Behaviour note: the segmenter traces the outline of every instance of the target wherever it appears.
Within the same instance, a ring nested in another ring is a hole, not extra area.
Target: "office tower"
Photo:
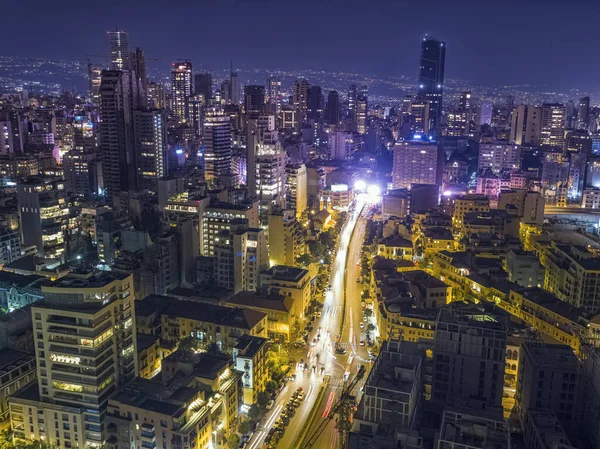
[[[284,210],[274,210],[268,216],[268,234],[269,256],[271,266],[276,265],[281,265],[294,266],[297,257],[304,254],[305,248],[304,233],[301,223],[296,220],[296,212],[293,210],[286,209]]]
[[[521,149],[519,145],[497,142],[492,142],[488,143],[481,143],[479,147],[478,170],[481,171],[489,168],[495,175],[499,175],[506,170],[520,170],[520,161]]]
[[[308,104],[308,98],[309,94],[310,86],[309,82],[305,79],[302,79],[294,81],[292,100],[295,107],[302,117],[306,117],[306,115]]]
[[[238,72],[233,72],[232,69],[230,79],[230,96],[229,94],[230,103],[235,105],[239,105],[241,100],[240,95],[241,97],[241,83]]]
[[[340,114],[341,108],[340,104],[339,95],[336,90],[329,90],[328,97],[326,109],[326,123],[333,125],[336,125],[340,123]]]
[[[279,114],[281,107],[281,92],[280,94],[281,87],[281,83],[280,79],[276,76],[271,76],[267,78],[267,103],[274,106],[274,110],[268,112]]]
[[[260,272],[269,267],[269,261],[266,238],[266,232],[260,228],[250,228],[245,219],[237,219],[232,221],[229,230],[224,230],[219,233],[215,243],[215,250],[214,279],[217,286],[231,291],[235,294],[243,290],[256,291],[259,286],[259,278]]]
[[[130,70],[130,54],[128,44],[128,33],[120,30],[118,28],[113,31],[108,31],[107,33],[109,41],[109,51],[112,70]]]
[[[247,117],[253,116],[257,116],[264,112],[265,108],[265,87],[260,85],[248,85],[244,87],[244,111]]]
[[[64,181],[57,181],[53,178],[31,177],[19,181],[17,185],[17,201],[19,213],[22,246],[36,246],[38,255],[46,257],[59,259],[63,254],[65,249],[64,238],[64,232],[68,227],[68,223],[70,211],[69,204],[66,200]]]
[[[178,118],[181,123],[185,123],[189,119],[188,100],[192,93],[192,65],[190,61],[179,62],[173,63],[171,73],[172,112]]]
[[[94,124],[84,115],[77,115],[73,117],[72,128],[72,138],[71,147],[76,150],[90,151],[96,149],[96,137],[94,131]]]
[[[229,116],[223,113],[222,109],[216,108],[208,108],[205,114],[203,137],[204,153],[204,165],[205,179],[208,181],[217,182],[220,176],[228,174],[231,170],[231,160],[232,156],[231,139],[231,124]]]
[[[521,104],[512,110],[509,141],[518,145],[540,145],[541,130],[542,108],[529,105]]]
[[[417,135],[426,136],[430,135],[430,105],[428,101],[411,101],[409,112],[411,117],[411,132]]]
[[[194,77],[195,95],[203,95],[204,97],[205,105],[213,96],[213,81],[211,73],[203,73],[197,74]]]
[[[168,109],[166,91],[163,84],[152,82],[147,83],[147,89],[148,109]]]
[[[97,105],[99,104],[99,90],[101,81],[102,67],[98,66],[88,62],[88,69],[89,93],[92,104]]]
[[[565,111],[566,109],[565,118],[565,129],[576,129],[577,125],[577,110],[575,104],[573,100],[569,100],[566,104]]]
[[[478,123],[479,127],[486,125],[492,125],[493,105],[490,101],[486,101],[481,103],[477,110],[478,112]]]
[[[434,400],[446,402],[461,398],[478,400],[492,406],[501,406],[503,393],[505,360],[506,356],[507,324],[503,319],[487,314],[472,306],[440,309],[436,322],[436,328],[434,344],[434,359],[432,396]]]
[[[582,153],[588,155],[592,155],[592,139],[590,135],[587,131],[583,130],[571,130],[566,132],[565,143],[565,150],[570,153],[574,152],[577,153]]]
[[[106,196],[110,204],[112,204],[113,195],[123,192],[135,187],[134,146],[133,142],[132,103],[132,93],[129,72],[115,71],[103,71],[100,89],[100,112],[99,133],[101,137],[99,147],[102,160],[102,171]]]
[[[248,190],[254,195],[258,190],[256,180],[257,173],[256,166],[256,157],[259,144],[270,144],[275,145],[278,141],[278,133],[275,127],[275,116],[271,115],[262,115],[248,121],[247,130],[247,141],[246,145],[247,151],[247,180]]]
[[[441,122],[443,103],[444,75],[445,61],[446,43],[427,36],[421,42],[421,52],[418,82],[417,98],[422,101],[428,101],[430,105],[429,124],[429,128],[432,135],[436,135]]]
[[[564,144],[564,139],[566,115],[566,109],[564,105],[555,103],[551,104],[545,103],[542,107],[541,129],[540,136],[540,144],[558,148],[562,148]]]
[[[144,53],[141,48],[137,47],[135,51],[131,52],[130,59],[131,70],[135,73],[137,78],[140,82],[144,95],[147,91],[147,84],[148,82],[146,68]]]
[[[349,87],[348,94],[348,118],[349,118],[354,122],[356,115],[356,110],[357,90],[357,86],[353,84]]]
[[[588,130],[589,125],[589,117],[590,101],[590,97],[585,97],[580,98],[578,108],[578,129]]]
[[[205,107],[204,96],[200,94],[190,96],[188,103],[189,116],[190,116],[189,122],[187,124],[188,129],[193,129],[194,133],[196,137],[202,137],[203,133],[205,116]]]
[[[259,143],[256,148],[255,165],[256,187],[256,194],[259,199],[259,207],[263,223],[266,223],[266,214],[276,207],[282,208],[285,207],[285,176],[286,154],[279,143],[271,144]]]
[[[139,188],[157,190],[157,180],[168,176],[167,115],[165,111],[157,110],[151,111],[134,111],[133,119],[134,127],[134,134],[135,156],[138,179],[137,184]]]
[[[217,104],[221,104],[225,105],[227,104],[231,104],[231,80],[226,78],[221,84],[220,92],[218,90],[215,96],[215,99],[218,100],[220,94],[221,101],[217,101]]]
[[[361,86],[357,93],[356,100],[356,108],[355,119],[356,131],[360,134],[365,134],[367,129],[368,102],[368,86]]]
[[[58,447],[72,447],[100,448],[105,446],[106,438],[105,413],[109,397],[134,377],[137,371],[133,275],[94,271],[84,274],[72,274],[41,287],[44,298],[32,305],[31,314],[33,322],[37,369],[37,382],[29,385],[10,399],[11,419],[16,428],[21,421],[27,426],[20,434],[25,439],[41,440]]]
[[[324,98],[321,86],[311,86],[308,93],[307,108],[307,115],[308,119],[313,120],[318,122],[323,118],[324,106]]]
[[[352,156],[353,146],[353,137],[352,133],[344,131],[333,131],[328,134],[329,158],[333,160],[347,160]]]
[[[414,141],[400,141],[396,143],[393,152],[392,184],[394,189],[403,188],[410,189],[413,184],[434,184],[440,186],[442,177],[443,165],[443,151],[440,150],[437,144],[426,141],[412,140]]]
[[[286,192],[287,196],[286,201],[286,208],[289,209],[295,210],[297,218],[301,217],[303,213],[307,208],[307,172],[306,167],[303,163],[299,165],[288,165],[286,168]]]
[[[519,372],[516,396],[516,409],[521,420],[533,409],[544,409],[553,411],[565,429],[570,429],[573,423],[574,412],[577,401],[577,382],[579,367],[579,362],[572,349],[568,345],[554,344],[545,344],[540,341],[527,341],[521,348],[519,366]],[[553,296],[540,289],[525,289],[532,294]]]
[[[95,152],[88,152],[81,150],[74,149],[64,154],[62,159],[65,182],[65,190],[70,193],[80,196],[90,196],[98,193],[98,174],[99,168],[97,162],[97,156]]]

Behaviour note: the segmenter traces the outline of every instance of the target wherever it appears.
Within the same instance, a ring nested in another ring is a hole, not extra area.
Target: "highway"
[[[288,382],[277,398],[274,405],[258,428],[246,449],[257,449],[265,447],[264,440],[294,392],[300,386],[305,393],[305,399],[297,409],[276,448],[291,449],[306,424],[312,409],[316,407],[316,418],[312,421],[315,425],[321,417],[325,417],[336,399],[346,377],[356,374],[359,364],[366,363],[368,356],[366,346],[360,346],[361,335],[366,329],[361,329],[362,311],[360,300],[361,285],[357,283],[359,267],[355,264],[360,260],[360,252],[364,236],[365,222],[360,216],[365,205],[364,201],[358,199],[353,212],[348,214],[347,222],[341,233],[332,266],[330,284],[332,288],[326,294],[321,316],[315,320],[314,330],[309,337],[307,348],[301,351],[291,351],[290,356],[296,360],[296,380]],[[314,447],[337,448],[337,433],[331,423]],[[335,354],[335,342],[339,335],[342,322],[345,280],[347,295],[346,316],[340,339],[341,345],[347,349],[345,354]],[[300,359],[309,364],[309,369],[305,371],[301,368]],[[323,393],[319,394],[325,378],[330,379]],[[347,269],[348,276],[344,277]]]

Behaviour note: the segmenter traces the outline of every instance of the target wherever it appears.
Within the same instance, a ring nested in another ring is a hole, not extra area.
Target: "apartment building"
[[[264,391],[266,383],[269,378],[269,372],[267,364],[267,353],[269,346],[269,342],[266,338],[243,335],[238,341],[232,352],[232,356],[235,369],[242,373],[243,403],[248,406],[256,403],[258,393]]]

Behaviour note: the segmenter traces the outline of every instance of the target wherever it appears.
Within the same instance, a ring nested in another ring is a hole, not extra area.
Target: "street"
[[[321,315],[315,322],[315,328],[309,337],[307,348],[298,352],[294,351],[290,353],[296,360],[296,380],[288,382],[277,398],[272,408],[248,445],[247,449],[258,449],[262,447],[265,438],[294,392],[301,386],[305,394],[304,401],[297,409],[277,447],[282,448],[292,448],[300,433],[308,423],[312,408],[316,406],[316,418],[311,420],[314,426],[329,413],[346,379],[356,374],[359,364],[367,363],[368,357],[367,346],[360,346],[360,340],[365,339],[366,325],[363,321],[363,314],[360,297],[361,286],[358,282],[359,267],[355,264],[359,261],[365,229],[365,222],[360,216],[366,203],[359,199],[353,212],[349,213],[347,223],[341,233],[332,267],[330,283],[332,287],[326,294]],[[332,448],[337,447],[337,432],[332,421],[314,446]],[[344,281],[346,281],[347,303],[343,330],[339,331],[342,323],[344,295]],[[335,342],[340,335],[340,346],[346,349],[346,354],[336,354],[335,349]],[[330,378],[325,391],[319,394],[325,378]],[[304,370],[300,363],[301,359],[308,364],[308,369]]]

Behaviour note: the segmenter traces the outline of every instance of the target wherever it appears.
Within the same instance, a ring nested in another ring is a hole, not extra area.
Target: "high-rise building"
[[[332,125],[336,125],[340,123],[340,112],[341,108],[340,104],[339,95],[336,90],[329,90],[328,97],[326,109],[326,122]]]
[[[112,204],[113,195],[127,191],[131,188],[135,188],[136,178],[134,153],[132,113],[133,98],[135,93],[132,89],[135,85],[130,82],[130,71],[103,71],[100,89],[100,111],[99,134],[102,136],[100,140],[100,153],[102,157],[102,171],[106,196],[110,204]]]
[[[429,129],[434,136],[437,132],[441,122],[443,103],[444,75],[445,63],[446,43],[435,39],[426,35],[421,44],[421,52],[418,82],[417,96],[420,101],[429,101]]]
[[[194,76],[194,80],[195,94],[204,96],[204,101],[207,102],[213,95],[213,81],[211,73],[201,73]]]
[[[188,102],[192,92],[192,65],[190,61],[182,61],[180,62],[173,63],[171,73],[172,107],[173,114],[178,118],[181,123],[185,123],[189,118]]]
[[[412,133],[417,135],[426,136],[430,135],[430,105],[428,101],[412,101],[410,105],[409,111],[411,119],[411,129]]]
[[[365,134],[367,129],[368,102],[368,86],[362,86],[357,93],[356,100],[356,112],[355,117],[356,131],[360,134]]]
[[[403,188],[410,189],[413,184],[434,184],[440,186],[441,184],[443,168],[443,151],[439,149],[438,144],[427,141],[411,140],[413,141],[400,141],[396,143],[393,152],[392,184],[394,189]]]
[[[446,402],[456,398],[477,399],[490,406],[501,406],[503,393],[507,332],[507,325],[505,321],[471,307],[442,308],[438,314],[434,344],[434,359],[432,396],[434,400]]]
[[[495,175],[499,175],[506,170],[516,170],[520,169],[520,161],[521,149],[519,145],[511,144],[500,142],[492,142],[488,143],[481,143],[479,147],[478,170],[481,171],[489,168]]]
[[[353,144],[353,136],[351,132],[341,131],[331,131],[328,135],[329,158],[333,160],[347,160],[352,156]]]
[[[206,180],[218,181],[219,177],[228,174],[231,170],[232,149],[231,146],[231,124],[229,116],[223,113],[222,109],[216,108],[211,108],[206,110],[203,135],[204,153],[204,171]]]
[[[71,150],[63,155],[62,159],[65,182],[65,187],[66,191],[80,196],[90,196],[98,193],[98,173],[97,156],[95,152],[88,152],[81,150]]]
[[[269,267],[269,261],[265,231],[260,228],[249,228],[247,220],[237,219],[231,222],[230,229],[221,231],[216,239],[214,251],[215,255],[214,274],[215,284],[220,287],[231,291],[235,294],[243,290],[256,291],[259,286],[260,272]]]
[[[105,414],[108,398],[116,391],[134,377],[137,371],[133,276],[119,274],[115,272],[91,272],[84,274],[71,275],[41,287],[44,298],[32,305],[31,314],[33,321],[37,368],[37,383],[33,383],[11,398],[10,404],[13,427],[23,439],[41,440],[59,447],[77,447],[100,448],[105,446],[106,437]],[[18,427],[25,421],[27,428]]]
[[[235,105],[239,105],[241,100],[240,95],[241,97],[241,84],[238,72],[233,72],[233,69],[230,76],[230,96],[229,94],[230,103]]]
[[[53,178],[31,177],[19,181],[17,185],[17,200],[19,215],[22,246],[36,246],[38,255],[46,257],[60,259],[65,250],[64,234],[68,227],[70,210],[66,197],[64,181],[58,181]]]
[[[564,141],[566,114],[566,109],[564,105],[556,103],[547,103],[542,106],[541,128],[540,137],[540,144],[563,149]]]
[[[307,108],[307,115],[308,119],[313,120],[318,122],[323,118],[324,106],[324,98],[322,88],[319,86],[311,86],[308,93]]]
[[[130,55],[128,43],[128,33],[118,29],[112,31],[108,31],[107,33],[109,41],[109,49],[111,65],[112,70],[130,70]]]
[[[165,88],[163,84],[152,82],[147,83],[147,89],[148,109],[168,109],[167,98]]]
[[[296,220],[296,211],[287,209],[285,210],[275,210],[268,215],[268,238],[270,265],[281,265],[294,266],[297,257],[305,253],[305,249],[304,232],[300,222]]]
[[[134,139],[136,166],[138,178],[137,184],[139,188],[148,188],[156,191],[158,179],[168,176],[167,131],[167,115],[165,111],[157,110],[149,111],[134,111]]]
[[[247,117],[253,116],[257,116],[264,112],[265,108],[265,87],[260,85],[248,85],[244,87],[244,111]]]
[[[280,79],[276,76],[271,76],[267,78],[267,96],[266,100],[268,104],[274,106],[274,110],[269,110],[270,114],[271,113],[279,114],[281,107],[281,92],[280,94],[281,87],[281,83]]]
[[[130,63],[131,69],[135,74],[141,85],[142,89],[145,95],[147,91],[147,85],[148,81],[147,77],[145,59],[144,53],[142,49],[136,46],[136,49],[131,53],[130,58]]]
[[[303,213],[307,208],[307,172],[306,167],[303,163],[299,165],[288,165],[286,168],[286,208],[295,210],[297,218],[300,218]]]
[[[89,63],[88,66],[88,71],[89,91],[90,97],[92,104],[97,105],[99,104],[99,91],[101,80],[102,69],[100,66]]]
[[[540,145],[541,130],[542,108],[533,106],[521,104],[512,110],[511,117],[511,121],[509,141],[518,145]]]
[[[295,107],[298,112],[304,117],[306,117],[307,110],[308,106],[308,99],[310,87],[310,83],[305,79],[302,79],[294,81],[292,100]]]
[[[590,101],[590,97],[585,97],[580,98],[578,108],[578,129],[588,130],[589,125],[589,117]]]
[[[281,147],[279,143],[271,144],[262,143],[257,145],[255,158],[256,186],[256,194],[259,199],[259,207],[263,224],[266,224],[266,214],[277,207],[281,208],[285,207],[285,178],[286,153]]]
[[[355,84],[354,84],[349,87],[348,94],[348,118],[352,120],[353,121],[355,120],[356,112],[357,87]]]
[[[247,151],[247,183],[249,192],[257,192],[257,183],[256,157],[259,144],[270,144],[275,145],[278,141],[278,134],[276,128],[275,116],[271,115],[262,115],[248,120],[247,131],[247,141],[246,145]]]

